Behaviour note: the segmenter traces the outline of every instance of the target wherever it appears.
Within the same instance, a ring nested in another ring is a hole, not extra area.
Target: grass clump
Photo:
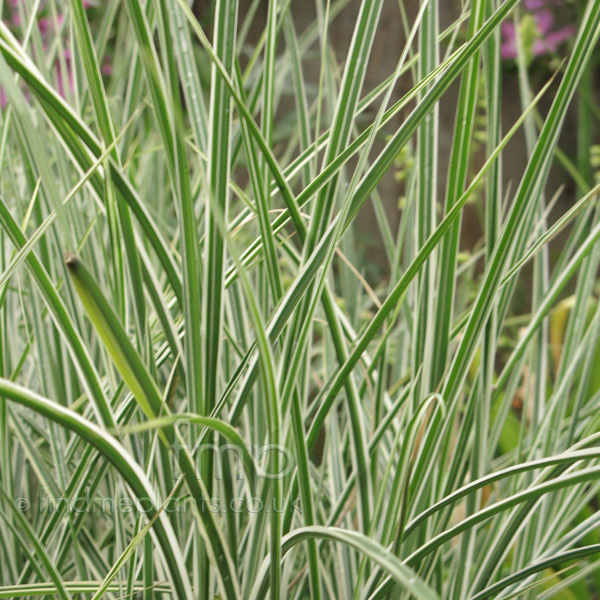
[[[577,24],[554,31],[536,3],[493,0],[466,2],[455,22],[440,24],[438,1],[430,0],[408,17],[401,3],[396,16],[406,35],[395,66],[372,86],[372,49],[381,37],[383,0],[315,0],[315,21],[301,26],[295,2],[214,0],[209,16],[199,20],[186,0],[108,0],[101,6],[79,0],[3,3],[0,30],[0,323],[0,597],[289,598],[595,598],[599,590],[598,557],[600,310],[597,281],[600,231],[594,138],[598,115],[593,100],[594,51],[600,34],[600,3],[580,2]],[[354,11],[353,38],[342,58],[332,51],[330,33],[342,11]],[[507,69],[517,73],[520,114],[512,124],[503,119],[502,89]],[[376,218],[370,237],[380,254],[377,278],[357,245],[367,208]],[[559,137],[576,106],[578,149],[574,157],[560,150]],[[469,249],[460,244],[466,210],[478,216],[482,241]],[[502,158],[522,143],[524,163],[515,180],[502,169]],[[568,208],[550,182],[558,175],[578,191]],[[456,89],[453,124],[442,123],[439,108]],[[383,197],[385,182],[400,183],[402,199]],[[440,139],[450,128],[450,154],[442,155]],[[521,22],[527,22],[534,38],[520,39]],[[555,36],[543,46],[540,32]]]

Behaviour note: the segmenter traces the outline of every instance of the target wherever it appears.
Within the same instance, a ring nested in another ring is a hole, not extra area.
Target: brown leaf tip
[[[64,259],[67,266],[72,269],[76,268],[77,265],[79,260],[78,256],[75,253],[71,252],[66,252],[65,255]]]

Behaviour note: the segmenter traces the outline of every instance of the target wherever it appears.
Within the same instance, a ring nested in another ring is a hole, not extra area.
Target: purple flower
[[[525,0],[524,5],[527,10],[531,11],[535,11],[545,7],[549,4],[548,0]]]
[[[505,60],[513,59],[517,57],[516,34],[516,28],[513,22],[506,21],[501,24],[501,31],[503,39],[501,46],[501,57]]]
[[[72,64],[70,52],[68,48],[64,46],[65,68],[64,74],[57,60],[54,66],[56,77],[58,91],[64,98],[68,89],[73,93],[74,85],[72,71]],[[64,22],[64,15],[58,15],[56,22],[47,16],[47,12],[43,7],[38,18],[38,25],[41,36],[45,42],[51,37],[54,32],[56,25],[59,29]],[[21,27],[21,18],[18,9],[20,5],[24,4],[24,0],[8,0],[10,24],[15,28]],[[108,75],[112,72],[112,65],[107,57],[102,66],[102,70],[103,74]],[[0,87],[0,109],[3,109],[7,103],[7,98],[4,89]],[[98,0],[83,0],[83,5],[86,10],[98,5]],[[44,43],[44,50],[46,50],[46,43]]]
[[[534,56],[540,56],[549,53],[555,53],[561,45],[570,38],[571,38],[576,34],[577,30],[575,26],[570,25],[549,33],[545,37],[539,39],[534,42],[532,49]]]
[[[41,17],[38,21],[39,30],[43,37],[50,33],[54,25],[53,20],[47,17]],[[58,27],[61,27],[64,21],[64,15],[57,15],[57,23]]]
[[[549,9],[552,5],[559,6],[563,3],[559,0],[524,0],[524,6],[526,11],[520,19],[518,32],[512,20],[502,23],[501,30],[502,34],[501,57],[506,60],[517,58],[517,34],[521,42],[528,60],[550,53],[556,52],[562,44],[576,33],[576,28],[572,25],[553,30],[555,18],[553,12]]]
[[[540,10],[534,13],[535,19],[538,30],[540,36],[546,35],[550,30],[554,22],[554,17],[552,13],[548,10]]]

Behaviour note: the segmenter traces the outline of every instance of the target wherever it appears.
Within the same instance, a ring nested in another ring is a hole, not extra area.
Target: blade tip
[[[75,268],[77,265],[79,260],[77,255],[75,253],[71,252],[66,252],[64,256],[65,264],[70,268]]]

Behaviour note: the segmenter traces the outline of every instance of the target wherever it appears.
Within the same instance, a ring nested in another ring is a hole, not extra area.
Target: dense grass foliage
[[[553,25],[548,16],[560,3],[507,0],[457,1],[455,23],[440,23],[440,0],[422,0],[414,13],[395,0],[252,0],[214,0],[201,17],[186,0],[21,0],[0,3],[0,493],[0,597],[101,598],[446,599],[520,598],[593,599],[600,595],[600,352],[598,156],[593,137],[600,114],[594,102],[594,54],[600,32],[600,1],[588,0],[570,5],[573,21]],[[391,73],[369,58],[391,4],[404,42]],[[521,115],[507,124],[501,95],[507,69],[517,75]],[[369,210],[375,217],[370,246],[379,250],[376,268],[364,258],[357,223]],[[343,53],[330,42],[340,14],[353,14],[354,36]],[[461,226],[466,209],[481,223],[481,243],[461,247]],[[566,118],[577,121],[577,153],[561,152],[559,140]],[[502,158],[521,143],[522,171],[507,178]],[[439,101],[454,103],[454,123],[440,122]],[[396,176],[402,197],[383,197],[384,183]],[[452,129],[450,154],[441,152],[442,127]]]

